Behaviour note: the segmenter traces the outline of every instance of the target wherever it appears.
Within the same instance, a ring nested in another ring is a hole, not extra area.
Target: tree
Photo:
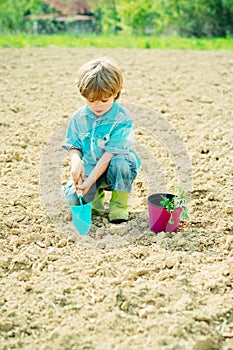
[[[189,0],[163,0],[162,5],[164,9],[164,15],[167,16],[170,27],[177,31],[178,34],[186,36],[208,37],[219,36],[225,36],[229,34],[233,34],[233,25],[232,21],[233,15],[233,0],[196,0],[192,2]]]
[[[96,18],[96,22],[97,32],[116,32],[116,31],[121,29],[120,25],[120,21],[116,6],[117,0],[114,0],[110,2],[106,0],[89,0],[88,3],[91,7],[93,13],[95,14]]]
[[[156,17],[158,17],[158,14],[156,10],[156,0],[119,0],[117,3],[117,11],[123,27],[130,29],[133,33],[137,33],[139,34],[143,33],[148,29],[152,29],[154,26]]]
[[[31,13],[37,13],[41,12],[42,8],[43,0],[0,0],[0,29],[2,32],[9,31],[21,31],[25,30],[25,15]]]

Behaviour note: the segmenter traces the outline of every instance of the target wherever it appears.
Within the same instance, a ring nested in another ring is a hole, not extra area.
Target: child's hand
[[[80,177],[82,181],[84,180],[85,176],[85,171],[84,167],[80,158],[75,158],[73,157],[71,161],[71,176],[73,180],[75,187],[79,182]]]
[[[86,195],[89,190],[91,187],[93,183],[91,181],[89,177],[80,185],[79,183],[78,188],[79,189],[82,191],[83,191],[83,195]]]

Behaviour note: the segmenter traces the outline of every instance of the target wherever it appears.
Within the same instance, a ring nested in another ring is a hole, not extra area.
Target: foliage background
[[[96,28],[103,33],[115,33],[120,31],[129,34],[147,34],[178,35],[190,37],[229,37],[233,35],[233,0],[196,0],[192,1],[188,0],[116,0],[111,1],[105,0],[88,0],[96,16]],[[51,9],[44,5],[43,0],[0,0],[0,33],[30,32],[33,24],[26,20],[24,16],[28,14],[37,14],[51,11]]]

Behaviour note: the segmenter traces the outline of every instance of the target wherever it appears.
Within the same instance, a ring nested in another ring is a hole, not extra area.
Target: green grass
[[[83,34],[78,36],[73,34],[47,35],[32,35],[28,34],[6,35],[0,34],[0,48],[20,48],[43,47],[74,47],[87,48],[91,47],[100,48],[125,48],[168,49],[199,50],[233,50],[233,38],[194,38],[172,37],[144,36],[133,36],[120,34],[118,35],[107,35]]]

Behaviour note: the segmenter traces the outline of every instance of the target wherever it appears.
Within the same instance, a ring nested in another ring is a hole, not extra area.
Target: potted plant
[[[189,219],[188,211],[186,203],[187,197],[185,194],[184,190],[180,189],[178,195],[167,193],[159,193],[153,194],[148,197],[148,208],[149,212],[150,226],[151,230],[157,233],[162,231],[169,232],[173,232],[177,231],[179,224],[181,218]]]

